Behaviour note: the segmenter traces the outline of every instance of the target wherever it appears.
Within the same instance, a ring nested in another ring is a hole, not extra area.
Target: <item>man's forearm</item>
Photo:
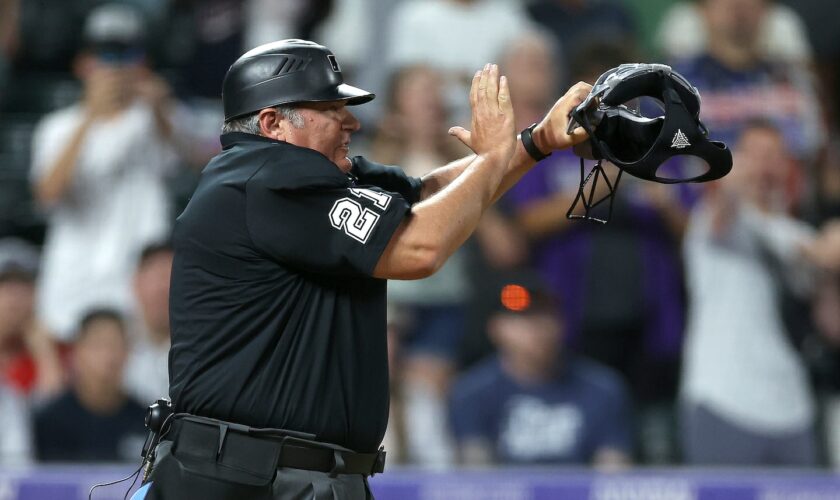
[[[374,272],[375,277],[393,279],[414,279],[427,276],[440,267],[445,261],[469,236],[475,229],[482,215],[492,201],[505,172],[501,163],[506,161],[492,156],[473,155],[438,169],[431,182],[438,183],[436,189],[426,194],[426,198],[412,206],[412,214],[401,227],[383,254]]]
[[[494,203],[522,178],[537,162],[527,153],[522,144],[521,140],[517,139],[514,153],[508,165],[507,170],[502,180],[497,189],[492,201]]]
[[[471,155],[452,162],[431,172],[422,178],[421,200],[426,199],[444,188],[458,177],[474,159],[476,155]],[[506,169],[503,177],[492,199],[491,203],[495,202],[517,182],[528,171],[537,163],[525,150],[520,140],[517,140],[514,153]]]
[[[40,204],[47,206],[54,204],[62,198],[72,182],[76,167],[86,135],[93,122],[91,118],[86,118],[79,126],[75,132],[64,146],[61,152],[51,166],[48,173],[36,183],[35,193]]]
[[[455,160],[444,166],[437,168],[421,178],[422,185],[420,196],[420,201],[426,200],[449,185],[453,181],[464,172],[468,165],[477,157],[473,154],[468,156]]]

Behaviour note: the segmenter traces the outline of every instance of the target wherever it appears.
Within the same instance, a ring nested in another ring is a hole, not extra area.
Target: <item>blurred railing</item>
[[[377,500],[691,500],[840,500],[840,475],[817,471],[771,470],[712,470],[678,469],[636,470],[628,472],[604,474],[585,469],[521,469],[455,470],[444,472],[421,471],[410,469],[395,469],[371,479],[371,486]],[[90,487],[96,483],[113,481],[128,475],[133,471],[123,466],[53,466],[16,469],[0,469],[0,500],[82,500],[87,498]],[[121,484],[97,489],[92,498],[96,500],[122,500],[130,481]]]

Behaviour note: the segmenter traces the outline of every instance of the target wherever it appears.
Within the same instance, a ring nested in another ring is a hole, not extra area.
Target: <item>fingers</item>
[[[567,115],[577,106],[585,100],[592,88],[590,84],[583,82],[579,82],[571,87],[560,100],[560,109]]]
[[[475,73],[473,78],[469,97],[471,108],[474,109],[476,108],[478,100],[478,89],[481,75],[482,71],[480,70]]]
[[[499,67],[495,64],[491,64],[489,70],[488,75],[486,95],[490,103],[497,104],[498,106],[499,78]]]
[[[506,76],[501,76],[499,84],[498,99],[499,107],[502,112],[512,112],[512,105],[510,97],[510,91],[508,81]]]
[[[472,150],[471,132],[461,127],[456,127],[449,128],[449,134],[455,137]]]
[[[589,137],[587,133],[582,127],[578,127],[571,132],[568,136],[569,136],[571,145],[577,145],[583,143],[589,139]]]
[[[488,63],[481,72],[479,80],[478,90],[478,94],[479,100],[487,96],[487,92],[489,76],[491,65]]]
[[[470,101],[472,109],[471,126],[471,132],[460,127],[454,127],[448,132],[478,154],[482,154],[491,151],[511,152],[515,136],[513,129],[513,109],[511,105],[510,91],[507,78],[500,76],[500,71],[497,65],[488,63],[474,75],[470,92]]]
[[[470,92],[470,102],[473,109],[486,98],[487,104],[496,104],[500,110],[508,110],[510,103],[510,92],[508,83],[505,76],[500,77],[498,65],[488,63],[474,75]],[[502,80],[504,80],[504,91],[502,94]]]

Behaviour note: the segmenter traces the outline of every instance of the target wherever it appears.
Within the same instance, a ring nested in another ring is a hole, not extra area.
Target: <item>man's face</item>
[[[5,278],[0,281],[0,342],[5,335],[22,333],[33,314],[35,287],[32,280],[20,278]]]
[[[306,103],[296,106],[304,120],[304,124],[302,128],[289,127],[285,138],[286,142],[318,151],[335,163],[343,172],[350,172],[351,165],[348,159],[351,134],[360,128],[360,123],[347,108],[345,101],[326,101],[328,102]]]
[[[167,250],[162,250],[151,255],[139,268],[135,276],[135,293],[143,315],[148,327],[158,332],[166,332],[169,328],[169,292],[173,253]]]
[[[521,314],[501,313],[494,315],[491,321],[491,334],[503,355],[511,356],[526,361],[529,365],[549,370],[553,366],[560,348],[563,326],[553,314],[541,312],[535,312],[527,314]]]
[[[729,43],[752,47],[759,37],[761,26],[766,14],[767,0],[705,0],[704,4],[707,25],[712,38],[722,38]]]
[[[74,350],[74,366],[76,370],[76,375],[90,381],[94,381],[99,385],[121,384],[123,370],[127,356],[127,343],[121,324],[109,319],[98,319],[91,322],[87,327],[87,331],[78,341]]]
[[[782,136],[775,130],[755,127],[745,130],[739,139],[734,152],[734,165],[732,178],[726,180],[750,202],[759,206],[769,208],[780,203],[784,204],[786,182],[790,173],[790,165],[791,159]]]

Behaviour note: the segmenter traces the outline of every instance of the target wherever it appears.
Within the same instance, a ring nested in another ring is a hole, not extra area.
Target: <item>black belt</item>
[[[332,477],[339,474],[361,474],[366,476],[384,472],[385,452],[382,448],[376,453],[358,453],[340,446],[302,438],[304,434],[276,429],[260,429],[203,417],[180,416],[172,420],[172,426],[164,439],[173,441],[172,452],[177,457],[204,461],[213,460],[220,465],[243,470],[253,470],[260,474],[266,474],[275,469],[284,467],[331,473]]]

